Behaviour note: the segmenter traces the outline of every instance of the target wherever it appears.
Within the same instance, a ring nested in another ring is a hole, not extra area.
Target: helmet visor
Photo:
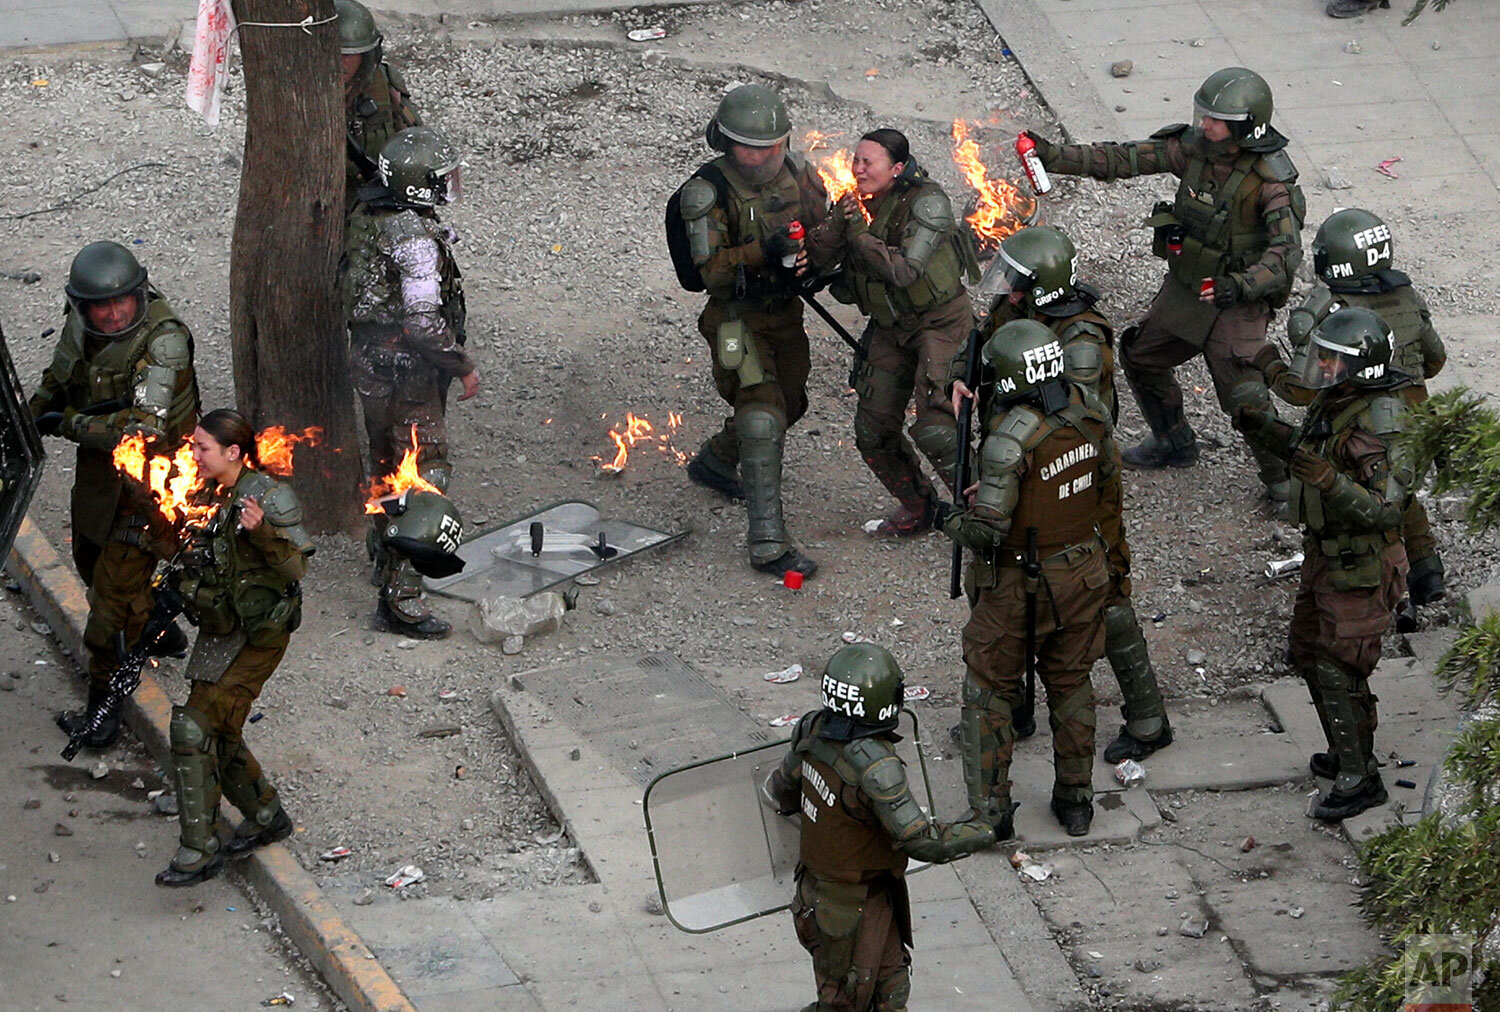
[[[1350,373],[1350,356],[1345,351],[1328,347],[1315,341],[1306,348],[1298,378],[1301,385],[1314,390],[1331,388],[1345,381]]]
[[[79,313],[83,329],[91,335],[112,338],[125,334],[137,327],[145,318],[147,301],[144,288],[137,289],[108,299],[92,300],[70,299]]]
[[[437,204],[455,204],[459,202],[462,196],[462,174],[460,166],[456,165],[453,168],[440,176],[437,188]]]
[[[1239,123],[1248,121],[1251,117],[1249,111],[1234,112],[1215,109],[1204,105],[1198,101],[1194,102],[1195,119],[1200,120],[1205,117],[1213,118],[1230,123]]]
[[[981,317],[989,315],[1000,301],[1007,298],[1013,293],[1026,293],[1034,280],[1034,276],[1019,265],[1005,256],[1003,249],[990,262],[973,294],[975,308]]]

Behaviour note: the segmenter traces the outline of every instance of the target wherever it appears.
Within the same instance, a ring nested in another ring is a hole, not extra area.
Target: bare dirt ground
[[[508,658],[468,635],[468,606],[437,604],[459,629],[448,642],[415,644],[366,631],[374,601],[359,544],[322,537],[307,588],[306,618],[249,734],[301,827],[292,845],[305,865],[336,885],[368,885],[409,861],[427,870],[423,892],[469,897],[587,877],[486,708],[490,688],[508,674],[590,653],[671,650],[698,667],[764,671],[822,662],[845,630],[886,643],[940,702],[956,702],[963,604],[946,599],[948,543],[936,535],[893,544],[871,540],[859,528],[891,506],[852,448],[847,350],[809,314],[814,363],[809,414],[788,437],[785,491],[789,523],[824,569],[802,592],[790,593],[745,565],[743,509],[690,484],[668,455],[644,452],[617,478],[601,475],[593,458],[613,452],[606,431],[632,410],[659,425],[674,411],[684,417],[674,445],[689,454],[722,419],[695,324],[699,299],[676,289],[661,236],[665,197],[707,156],[702,127],[727,85],[760,80],[782,88],[797,130],[843,131],[843,144],[882,124],[906,130],[917,158],[962,202],[968,195],[950,158],[952,118],[978,121],[987,163],[1017,177],[1008,142],[1023,125],[1058,131],[988,22],[967,2],[776,2],[537,21],[387,24],[389,47],[428,118],[466,150],[465,202],[452,210],[484,392],[449,415],[457,501],[471,527],[513,519],[560,499],[590,499],[608,515],[691,533],[679,544],[605,572],[561,629]],[[232,91],[221,128],[208,130],[180,102],[185,55],[146,49],[132,56],[93,52],[29,57],[0,66],[0,100],[28,127],[0,142],[0,311],[22,377],[37,378],[52,346],[34,335],[57,322],[68,261],[83,243],[106,236],[131,244],[194,331],[206,407],[230,403],[226,281],[243,120],[241,89]],[[1136,554],[1136,600],[1168,696],[1209,696],[1276,676],[1294,586],[1263,577],[1265,562],[1295,552],[1297,538],[1260,503],[1251,460],[1220,414],[1201,365],[1179,371],[1200,437],[1219,444],[1194,469],[1127,477],[1129,531]],[[1138,223],[1168,183],[1150,179],[1110,188],[1064,180],[1043,213],[1080,240],[1081,274],[1108,293],[1103,309],[1122,325],[1145,308],[1160,275]],[[1473,291],[1441,252],[1441,225],[1409,209],[1388,217],[1414,234],[1405,263],[1441,313],[1492,310],[1493,294]],[[1494,542],[1463,535],[1459,502],[1431,503],[1454,587],[1480,583]],[[69,456],[58,444],[33,515],[56,543],[65,540]],[[724,682],[746,711],[769,718],[784,711],[775,689],[751,672]],[[669,29],[661,43],[628,43],[624,31],[649,24]],[[1125,443],[1145,433],[1133,403],[1120,419]],[[341,865],[320,864],[316,855],[338,844],[356,853]],[[1100,697],[1118,696],[1101,669]],[[127,168],[93,193],[72,196]]]

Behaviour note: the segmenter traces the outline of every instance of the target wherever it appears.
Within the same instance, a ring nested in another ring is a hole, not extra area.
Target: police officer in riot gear
[[[69,734],[105,703],[110,673],[119,659],[117,638],[133,646],[151,609],[150,582],[158,561],[172,553],[171,538],[148,493],[114,468],[112,453],[123,436],[138,432],[152,444],[173,450],[192,433],[200,408],[191,332],[148,279],[146,270],[126,247],[109,240],[87,244],[73,259],[66,286],[67,312],[53,358],[28,406],[40,432],[70,440],[78,445],[70,512],[73,560],[89,592],[90,611],[83,639],[88,655],[88,702],[86,711],[62,713],[57,722]],[[86,744],[93,748],[106,748],[119,737],[119,712],[110,712]],[[187,647],[186,635],[174,623],[157,643],[156,653],[180,655]]]
[[[1347,207],[1334,213],[1321,224],[1312,245],[1314,269],[1322,285],[1314,288],[1303,303],[1289,314],[1288,333],[1298,354],[1305,353],[1312,330],[1335,310],[1350,306],[1364,307],[1378,314],[1395,335],[1391,370],[1411,381],[1398,389],[1410,406],[1427,400],[1426,380],[1435,377],[1446,364],[1446,350],[1432,323],[1428,306],[1407,275],[1392,268],[1394,240],[1388,225],[1371,211]],[[1398,610],[1397,627],[1409,632],[1417,626],[1411,606],[1433,603],[1444,597],[1444,568],[1426,510],[1414,495],[1403,520],[1403,537],[1410,567],[1407,581],[1409,597]],[[1258,363],[1275,393],[1294,404],[1308,404],[1316,392],[1300,385],[1295,374],[1282,363],[1274,347],[1267,347]]]
[[[948,862],[993,845],[997,839],[990,825],[979,820],[947,824],[933,821],[912,795],[903,762],[893,750],[904,694],[903,675],[893,655],[873,643],[841,647],[829,660],[822,674],[822,708],[805,713],[795,727],[786,757],[764,786],[765,800],[783,814],[802,813],[797,886],[791,909],[798,940],[812,955],[819,998],[803,1012],[905,1008],[909,994],[912,933],[905,875],[908,858],[934,863]]]
[[[979,329],[980,340],[988,340],[999,327],[1015,319],[1031,319],[1049,328],[1063,344],[1063,377],[1085,388],[1110,412],[1112,422],[1117,412],[1117,394],[1114,382],[1114,342],[1112,326],[1096,307],[1101,295],[1093,286],[1077,280],[1077,250],[1063,230],[1050,226],[1027,227],[1005,238],[975,294],[985,315]],[[1172,742],[1173,736],[1143,633],[1131,602],[1131,555],[1123,523],[1123,492],[1118,469],[1106,488],[1099,528],[1106,544],[1111,574],[1110,591],[1104,612],[1106,633],[1105,654],[1122,690],[1125,724],[1103,751],[1104,760],[1114,763],[1126,758],[1142,759]],[[960,353],[950,362],[949,375],[956,414],[959,397],[974,395],[962,381],[967,358]]]
[[[1009,773],[1015,733],[1011,714],[1020,697],[1030,651],[1046,690],[1052,728],[1055,773],[1051,809],[1070,835],[1085,835],[1091,823],[1095,712],[1089,671],[1105,648],[1104,608],[1111,574],[1099,530],[1107,490],[1115,479],[1117,454],[1108,413],[1086,388],[1066,380],[1064,345],[1056,333],[1036,320],[1018,319],[1000,326],[982,347],[980,403],[984,408],[977,489],[970,504],[953,511],[941,525],[945,534],[971,551],[965,586],[973,610],[962,634],[966,669],[960,725],[966,786],[971,807],[1005,838],[1013,828]]]
[[[1266,330],[1274,310],[1285,304],[1301,257],[1300,231],[1306,207],[1283,136],[1271,125],[1272,94],[1264,79],[1251,70],[1231,66],[1208,76],[1194,97],[1197,125],[1173,124],[1142,141],[1058,146],[1032,134],[1044,166],[1051,172],[1089,175],[1104,181],[1170,171],[1180,179],[1175,201],[1160,203],[1146,223],[1154,227],[1153,253],[1166,261],[1167,276],[1141,323],[1124,331],[1119,349],[1124,371],[1152,434],[1143,442],[1122,452],[1125,465],[1138,468],[1188,467],[1199,458],[1196,437],[1184,414],[1182,392],[1171,370],[1198,354],[1204,355],[1221,408],[1232,416],[1245,407],[1274,411],[1262,375],[1251,365],[1266,346]],[[1252,446],[1267,495],[1275,502],[1285,501],[1288,488],[1284,462]]]
[[[710,347],[715,388],[734,412],[700,448],[686,470],[691,480],[728,496],[746,499],[748,552],[752,568],[779,577],[793,571],[812,577],[818,564],[798,550],[784,522],[781,485],[785,433],[806,413],[810,357],[795,277],[807,267],[806,251],[789,238],[789,225],[797,220],[810,232],[827,217],[826,195],[815,171],[786,151],[791,122],[781,97],[763,85],[743,85],[725,95],[704,133],[708,145],[721,154],[700,168],[678,191],[691,257],[709,297],[698,326]],[[782,265],[787,257],[796,257],[792,268]]]
[[[452,468],[448,460],[445,417],[448,386],[456,377],[462,385],[461,401],[474,396],[479,390],[479,371],[464,346],[465,312],[461,277],[452,253],[453,232],[437,218],[437,209],[460,197],[459,157],[436,132],[423,126],[398,133],[380,156],[381,186],[366,189],[350,217],[340,272],[354,383],[362,404],[373,476],[392,474],[407,450],[415,447],[420,475],[439,491],[447,490]],[[404,554],[384,551],[382,538],[373,529],[369,543],[381,591],[374,627],[416,638],[441,638],[449,633],[449,624],[430,614],[419,574]]]
[[[421,116],[411,100],[402,75],[383,59],[383,38],[369,9],[357,0],[334,0],[340,39],[341,71],[344,90],[347,124],[346,212],[352,209],[360,186],[378,182],[378,159],[387,142],[403,129],[421,125]]]
[[[1299,385],[1318,392],[1298,430],[1258,408],[1244,408],[1236,420],[1247,436],[1291,462],[1290,519],[1304,528],[1304,562],[1290,629],[1290,648],[1294,664],[1305,679],[1329,744],[1329,751],[1312,755],[1309,766],[1316,776],[1333,779],[1333,786],[1311,813],[1322,821],[1338,821],[1383,803],[1387,798],[1374,748],[1376,699],[1367,682],[1380,658],[1382,639],[1408,573],[1400,528],[1416,474],[1396,438],[1407,404],[1400,390],[1410,380],[1391,371],[1392,333],[1380,316],[1362,307],[1348,307],[1328,316],[1314,328],[1299,370]]]

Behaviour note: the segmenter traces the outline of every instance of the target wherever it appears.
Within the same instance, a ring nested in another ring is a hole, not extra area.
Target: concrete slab
[[[501,989],[521,982],[486,936],[468,918],[467,906],[442,896],[416,902],[389,901],[355,908],[351,920],[366,943],[405,992],[425,1012],[426,1008],[419,1000],[426,996]],[[441,925],[441,930],[433,931],[434,925]]]
[[[125,27],[107,5],[64,5],[40,6],[7,12],[0,36],[0,48],[23,48],[120,40],[126,37]]]

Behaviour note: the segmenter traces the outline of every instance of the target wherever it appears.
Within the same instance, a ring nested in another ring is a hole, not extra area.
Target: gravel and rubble
[[[639,451],[619,476],[601,474],[595,458],[614,452],[606,432],[631,410],[661,427],[671,411],[684,417],[672,444],[690,454],[722,419],[695,321],[700,299],[677,289],[664,253],[660,221],[665,198],[706,156],[702,127],[726,86],[762,80],[783,90],[797,129],[833,132],[844,146],[878,124],[905,129],[919,160],[962,202],[968,195],[950,158],[952,118],[975,121],[986,161],[1018,177],[1007,143],[1023,125],[1059,133],[1000,38],[968,2],[774,2],[500,21],[390,19],[386,39],[427,118],[466,150],[464,203],[452,210],[484,392],[450,412],[455,498],[471,528],[512,520],[561,499],[589,499],[607,514],[691,536],[600,574],[558,632],[527,639],[515,657],[473,639],[469,606],[437,602],[457,630],[445,643],[416,643],[367,631],[373,600],[361,543],[323,536],[306,587],[305,624],[258,707],[266,716],[248,732],[301,827],[291,846],[318,879],[357,891],[412,863],[428,876],[401,894],[472,896],[588,878],[588,868],[549,814],[487,706],[491,687],[510,674],[594,653],[670,650],[698,668],[819,666],[847,630],[887,643],[938,704],[956,701],[963,603],[946,599],[948,543],[936,535],[892,544],[867,538],[860,525],[891,506],[853,449],[846,348],[814,321],[810,412],[789,437],[785,488],[789,524],[824,569],[801,592],[786,591],[744,565],[744,510],[688,483],[669,455]],[[227,273],[245,112],[237,63],[220,129],[210,131],[180,102],[186,55],[147,46],[132,57],[96,52],[28,56],[0,66],[0,101],[35,129],[13,133],[0,149],[0,310],[22,376],[39,376],[52,343],[33,336],[58,322],[67,263],[81,244],[106,235],[132,245],[194,332],[206,406],[230,404]],[[1136,558],[1136,601],[1168,696],[1212,696],[1277,675],[1294,583],[1264,577],[1265,562],[1290,555],[1298,539],[1256,499],[1253,464],[1219,411],[1201,363],[1180,370],[1190,417],[1206,445],[1197,469],[1127,476],[1128,523]],[[1114,185],[1061,179],[1043,214],[1079,238],[1082,275],[1106,291],[1105,312],[1123,323],[1145,308],[1160,275],[1138,221],[1170,186],[1161,178]],[[1406,238],[1401,258],[1440,313],[1494,312],[1496,299],[1444,251],[1450,225],[1412,208],[1382,210]],[[1465,535],[1457,499],[1430,502],[1453,586],[1480,582],[1496,539]],[[55,455],[32,515],[60,547],[65,537],[69,458]],[[750,675],[722,683],[739,705],[762,718],[781,712],[776,686]],[[1135,405],[1122,402],[1122,442],[1145,433]],[[628,29],[664,26],[665,39],[634,44]],[[1331,209],[1334,194],[1317,191],[1312,222]],[[354,852],[336,864],[317,857],[336,845]],[[1105,700],[1117,695],[1107,675],[1096,682]]]

